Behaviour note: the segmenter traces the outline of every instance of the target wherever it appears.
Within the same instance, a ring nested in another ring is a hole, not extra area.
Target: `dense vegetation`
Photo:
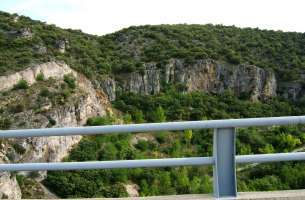
[[[206,193],[212,191],[211,167],[181,167],[177,168],[114,170],[100,170],[60,172],[49,172],[48,177],[45,182],[48,187],[62,197],[93,197],[97,196],[114,197],[126,196],[124,186],[135,182],[139,187],[139,191],[141,196],[154,195],[196,193]],[[126,94],[119,97],[114,104],[119,109],[126,113],[124,117],[125,123],[136,122],[158,122],[168,120],[192,120],[226,118],[291,115],[300,111],[288,103],[275,99],[263,103],[259,102],[255,103],[238,99],[229,93],[222,96],[213,96],[201,93],[182,94],[173,91],[167,94],[148,96],[143,96],[132,94]],[[67,159],[69,161],[107,160],[124,159],[133,159],[194,156],[212,156],[212,130],[203,130],[197,131],[187,130],[183,132],[170,133],[165,132],[135,136],[131,134],[87,137],[73,150]],[[237,148],[238,154],[289,152],[301,146],[305,141],[305,132],[302,126],[289,126],[285,127],[254,128],[238,129]],[[293,184],[291,179],[283,179],[289,174],[284,174],[280,171],[275,174],[270,173],[275,166],[271,165],[266,167],[261,167],[260,175],[256,176],[252,169],[239,173],[239,191],[254,190],[267,190],[300,188],[304,187],[303,182]],[[109,117],[103,118],[98,117],[88,120],[88,125],[110,124],[115,122],[114,118]],[[294,164],[280,165],[286,169],[296,170]],[[295,176],[302,181],[302,174]],[[298,169],[303,165],[297,165]]]
[[[299,81],[305,66],[305,33],[292,33],[245,28],[241,29],[233,26],[211,25],[165,25],[132,27],[104,36],[93,36],[74,30],[66,30],[38,21],[34,21],[29,18],[0,12],[0,74],[2,75],[23,69],[32,64],[55,60],[62,60],[94,81],[106,74],[113,76],[119,74],[143,69],[144,62],[156,62],[161,69],[172,58],[179,58],[191,63],[198,59],[211,59],[236,65],[243,63],[253,64],[263,68],[274,69],[279,81]],[[161,94],[149,96],[130,94],[119,94],[113,105],[123,113],[122,119],[126,123],[161,122],[169,120],[191,120],[298,115],[305,114],[305,99],[292,103],[279,98],[269,99],[262,102],[252,102],[245,98],[239,99],[228,91],[220,95],[214,95],[195,92],[187,94],[178,92],[174,87],[168,86]],[[139,192],[141,196],[169,194],[202,193],[212,192],[211,167],[182,167],[174,168],[118,170],[99,170],[56,172],[49,172],[44,184],[61,197],[115,197],[126,196],[126,185],[136,183],[139,187]],[[119,135],[85,137],[66,159],[68,161],[108,160],[196,156],[211,156],[212,136],[211,130],[202,130],[198,131],[186,130],[187,131],[170,133],[166,132],[141,134],[136,136],[131,134]],[[44,112],[40,109],[46,101],[56,105],[70,102],[66,99],[77,99],[77,90],[73,77],[65,76],[64,81],[54,88],[52,80],[44,81],[43,75],[39,75],[35,78],[40,82],[30,88],[24,79],[17,83],[13,91],[0,94],[0,99],[24,96],[24,102],[15,99],[5,110],[0,110],[0,129],[8,129],[12,122],[10,116],[31,109],[38,113]],[[237,146],[238,154],[286,152],[302,147],[305,142],[305,132],[302,126],[275,127],[238,129]],[[305,171],[302,163],[291,163],[255,166],[255,168],[244,166],[238,176],[239,191],[254,190],[296,189],[305,187],[305,175],[300,171]],[[95,117],[88,120],[87,125],[96,125],[117,123],[114,115],[103,118]],[[18,175],[18,182],[23,190],[28,190],[33,180]],[[12,148],[21,153],[23,149],[16,145]],[[55,121],[50,118],[48,126],[54,126]],[[24,196],[29,198],[34,196],[29,192]]]
[[[305,34],[299,33],[261,30],[248,28],[242,29],[233,26],[211,25],[164,25],[131,27],[115,33],[99,37],[86,34],[79,31],[61,29],[53,25],[48,25],[42,22],[32,20],[26,17],[18,17],[0,11],[0,46],[2,50],[0,54],[0,73],[14,71],[25,67],[29,64],[56,59],[64,60],[79,71],[90,77],[102,74],[113,74],[143,69],[143,62],[157,62],[161,68],[170,58],[180,58],[192,63],[196,59],[202,59],[211,58],[215,60],[224,61],[234,64],[245,63],[253,64],[265,68],[271,68],[277,71],[282,80],[293,80],[298,78],[300,70],[304,70],[305,62]],[[28,28],[33,35],[29,38],[20,36],[20,31]],[[61,53],[58,49],[58,41],[64,41],[67,52]],[[38,51],[45,46],[46,52]]]

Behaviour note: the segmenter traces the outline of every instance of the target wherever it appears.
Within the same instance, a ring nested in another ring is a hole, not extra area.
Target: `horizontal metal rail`
[[[130,160],[110,161],[100,161],[78,162],[70,162],[48,163],[31,163],[9,164],[0,164],[0,171],[32,171],[39,170],[37,171],[46,170],[70,170],[93,169],[104,169],[127,168],[146,168],[159,167],[190,166],[207,165],[211,165],[214,163],[214,159],[211,157],[194,157],[192,158],[179,158],[157,159]]]
[[[56,136],[83,135],[92,135],[118,133],[156,132],[159,131],[176,131],[190,129],[214,129],[213,157],[207,157],[174,158],[158,159],[128,160],[77,162],[43,163],[22,163],[0,164],[0,171],[18,171],[63,170],[107,169],[124,168],[174,167],[181,166],[194,166],[213,165],[214,191],[215,198],[230,197],[237,197],[236,170],[236,163],[257,163],[305,160],[305,152],[285,153],[250,155],[235,155],[236,151],[235,146],[235,128],[257,126],[287,125],[305,124],[305,116],[292,116],[290,117],[280,117],[258,118],[217,120],[201,121],[177,122],[118,125],[113,125],[86,127],[30,129],[22,130],[4,130],[0,131],[0,138],[20,138],[33,137]]]
[[[279,117],[257,118],[234,119],[218,120],[197,121],[177,122],[153,123],[138,124],[118,125],[95,126],[87,127],[56,128],[33,129],[17,130],[10,130],[0,131],[0,138],[21,138],[30,137],[53,136],[83,135],[111,134],[109,133],[129,133],[160,131],[174,131],[190,129],[229,128],[233,127],[237,128],[240,127],[261,126],[280,125],[305,124],[305,116],[291,116],[289,117]]]
[[[41,171],[48,170],[46,171],[61,170],[77,170],[100,169],[109,169],[132,168],[143,168],[166,167],[192,166],[214,165],[214,157],[190,157],[188,158],[177,158],[155,159],[131,160],[102,161],[75,162],[41,163],[28,163],[6,164],[0,164],[0,171]],[[280,153],[270,154],[248,155],[242,155],[236,156],[236,163],[242,164],[247,163],[265,163],[269,162],[292,161],[296,161],[305,160],[305,152],[299,152],[297,153]]]

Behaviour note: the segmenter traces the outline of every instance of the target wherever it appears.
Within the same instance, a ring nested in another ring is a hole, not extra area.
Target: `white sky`
[[[0,0],[0,10],[12,13],[22,14],[30,17],[39,20],[65,28],[81,29],[83,31],[88,33],[101,35],[113,32],[134,25],[157,24],[176,24],[180,23],[197,24],[203,24],[210,23],[215,24],[234,25],[240,27],[258,27],[262,29],[268,29],[290,31],[305,32],[305,0]]]

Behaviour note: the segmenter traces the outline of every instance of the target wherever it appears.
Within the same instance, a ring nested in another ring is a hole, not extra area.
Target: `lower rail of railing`
[[[0,171],[41,171],[48,170],[46,171],[57,170],[75,170],[98,169],[108,169],[131,168],[142,168],[165,167],[192,166],[214,165],[214,157],[190,157],[188,158],[177,158],[155,159],[131,160],[105,161],[72,162],[45,163],[26,163],[4,164],[0,164]],[[295,153],[281,153],[269,154],[247,155],[239,155],[235,157],[236,164],[249,163],[260,163],[271,162],[290,161],[294,161],[305,160],[305,152],[299,152]]]

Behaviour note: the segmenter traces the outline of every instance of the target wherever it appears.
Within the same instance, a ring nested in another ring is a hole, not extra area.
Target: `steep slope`
[[[305,34],[232,27],[208,25],[165,25],[132,27],[104,36],[94,36],[74,30],[66,30],[38,21],[34,21],[27,17],[0,12],[0,93],[0,129],[56,127],[85,125],[88,119],[89,125],[109,124],[116,120],[100,117],[112,114],[111,104],[125,113],[124,118],[126,123],[151,121],[156,122],[168,120],[193,120],[227,118],[292,115],[304,114]],[[130,143],[135,140],[130,136],[90,137],[83,139],[79,136],[17,139],[1,140],[0,158],[2,162],[16,162],[61,161],[65,156],[69,160],[94,160],[127,159],[154,157],[202,156],[204,148],[207,155],[212,151],[210,137],[202,136],[201,132],[193,134],[159,135],[152,139]],[[140,195],[151,195],[198,192],[210,192],[209,170],[182,169],[145,171],[130,173],[123,171],[111,172],[98,171],[62,173],[49,173],[47,185],[63,197],[124,196],[130,187],[137,188]],[[302,128],[288,129],[275,128],[270,130],[266,136],[259,136],[264,131],[249,130],[254,136],[241,137],[238,149],[240,153],[265,153],[286,151],[305,142]],[[18,184],[14,174],[3,172],[0,177],[0,198],[20,198],[27,186],[38,185],[31,177],[33,174],[18,175]],[[35,178],[38,182],[45,177],[45,173],[35,174]],[[25,196],[31,199],[38,196]],[[258,189],[254,182],[252,188]],[[204,184],[205,188],[197,187]]]
[[[166,71],[166,66],[170,65],[173,59],[183,63],[183,68],[188,69],[196,68],[196,61],[213,59],[216,63],[223,63],[225,69],[229,65],[257,66],[252,70],[257,68],[269,71],[274,71],[274,76],[278,83],[276,87],[277,94],[286,98],[297,100],[301,98],[305,93],[303,85],[305,58],[305,50],[304,46],[305,38],[304,33],[298,33],[252,29],[248,28],[242,29],[233,26],[193,25],[165,25],[132,27],[101,37],[85,34],[79,31],[61,29],[53,25],[48,25],[42,22],[32,20],[26,17],[12,15],[0,12],[0,47],[6,51],[0,51],[0,72],[5,73],[15,72],[25,68],[31,64],[42,63],[54,60],[61,60],[72,66],[75,70],[84,74],[96,84],[104,83],[113,85],[109,79],[120,79],[122,73],[143,72],[148,66],[155,65],[162,71]]]
[[[0,117],[2,128],[12,129],[25,128],[65,127],[78,126],[84,125],[88,118],[96,116],[104,116],[108,112],[112,112],[106,96],[100,91],[95,90],[90,81],[80,74],[76,72],[64,63],[54,62],[50,62],[28,68],[22,71],[6,76],[0,76],[0,83],[1,87],[0,92],[0,108],[1,112]],[[60,137],[42,137],[2,140],[2,154],[1,158],[2,162],[40,162],[44,161],[51,162],[58,162],[67,155],[71,148],[81,140],[82,136],[64,136]],[[10,198],[20,198],[20,193],[14,177],[4,172],[1,177],[6,180],[1,181],[0,190],[3,194]],[[21,87],[22,80],[28,85]],[[45,173],[41,173],[43,179]]]
[[[211,60],[196,60],[195,63],[189,64],[184,62],[183,60],[171,59],[168,64],[165,65],[164,69],[158,68],[156,63],[152,63],[144,64],[145,68],[139,72],[125,73],[117,76],[117,80],[109,78],[101,82],[100,85],[108,95],[110,100],[115,100],[116,90],[126,93],[130,92],[138,94],[144,94],[148,95],[153,94],[158,94],[163,91],[170,85],[176,86],[177,89],[182,92],[191,92],[196,91],[215,94],[221,94],[230,89],[235,95],[244,97],[245,98],[250,98],[254,101],[267,99],[276,96],[277,84],[274,72],[271,70],[265,70],[252,65],[231,65],[226,63],[222,63]]]

